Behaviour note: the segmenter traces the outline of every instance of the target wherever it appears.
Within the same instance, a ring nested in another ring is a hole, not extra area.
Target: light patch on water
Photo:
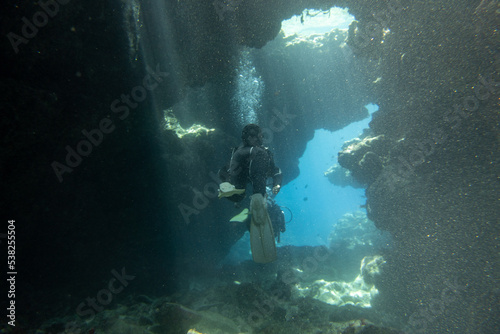
[[[298,38],[303,37],[308,37],[312,35],[326,34],[335,29],[348,29],[349,26],[354,19],[354,17],[349,13],[347,8],[332,7],[328,10],[324,11],[312,9],[306,9],[299,15],[294,16],[289,19],[282,22],[282,30],[286,38],[287,36],[297,35]]]

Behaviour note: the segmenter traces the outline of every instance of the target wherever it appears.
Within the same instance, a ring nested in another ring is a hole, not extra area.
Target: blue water
[[[364,189],[357,189],[350,187],[339,187],[332,184],[324,174],[330,166],[337,164],[337,154],[344,142],[360,135],[372,118],[368,117],[363,120],[352,124],[338,131],[332,132],[321,129],[316,131],[313,139],[309,142],[303,155],[299,160],[300,175],[296,179],[284,186],[275,199],[278,205],[288,207],[293,215],[293,219],[287,226],[287,231],[281,235],[281,243],[277,246],[291,245],[302,246],[329,245],[328,238],[338,219],[346,213],[365,210],[359,206],[365,204]],[[372,104],[367,105],[370,115],[377,110],[378,106]],[[288,209],[283,209],[287,222],[292,217]]]
[[[316,130],[313,139],[307,144],[305,152],[299,160],[300,173],[298,177],[283,187],[279,194],[275,197],[276,202],[282,207],[287,221],[291,220],[287,225],[287,231],[281,234],[281,241],[277,246],[293,245],[298,246],[310,245],[309,246],[325,245],[329,246],[328,237],[335,227],[336,221],[346,213],[365,210],[359,206],[365,204],[364,189],[355,189],[351,187],[338,187],[329,182],[324,173],[333,165],[337,163],[337,155],[344,142],[360,135],[372,118],[368,117],[361,121],[353,123],[339,131],[331,132],[322,129]],[[236,263],[246,260],[251,260],[249,233],[247,232],[232,248],[223,263]],[[372,104],[366,106],[370,114],[378,110],[378,106]]]

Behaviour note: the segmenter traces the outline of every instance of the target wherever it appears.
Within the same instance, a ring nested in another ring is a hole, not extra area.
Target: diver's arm
[[[273,193],[275,194],[279,193],[281,187],[282,181],[282,173],[280,168],[275,165],[274,160],[272,153],[268,150],[270,159],[270,170],[272,174],[271,176],[273,180]]]
[[[273,188],[272,190],[274,194],[278,194],[281,188],[282,178],[282,176],[281,169],[276,167],[278,169],[277,173],[273,175]]]

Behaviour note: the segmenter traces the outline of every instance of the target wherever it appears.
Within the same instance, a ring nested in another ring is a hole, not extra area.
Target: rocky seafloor
[[[370,298],[376,295],[376,289],[369,279],[363,279],[363,275],[368,277],[376,272],[373,268],[365,269],[351,282],[328,281],[337,275],[335,268],[327,269],[333,260],[326,247],[280,248],[280,260],[270,266],[263,266],[247,261],[236,267],[221,268],[221,275],[209,279],[205,278],[190,283],[187,289],[170,296],[154,298],[144,295],[131,296],[93,315],[82,317],[76,315],[52,319],[41,326],[35,333],[110,333],[180,333],[197,333],[212,334],[237,333],[403,333],[384,326],[395,321],[369,307]],[[298,266],[288,266],[292,257]]]
[[[345,214],[333,227],[329,238],[330,246],[284,246],[278,248],[278,260],[272,264],[260,265],[249,260],[222,262],[217,271],[207,275],[192,275],[186,278],[182,289],[171,295],[153,297],[142,294],[119,295],[120,291],[110,298],[111,293],[105,289],[98,292],[95,298],[88,298],[73,311],[65,316],[48,320],[32,333],[38,334],[75,333],[176,333],[202,334],[246,333],[404,333],[391,327],[400,327],[399,322],[388,314],[372,308],[371,302],[379,293],[375,285],[375,277],[383,274],[384,258],[379,254],[390,245],[390,237],[379,233],[363,211]],[[13,332],[4,328],[5,333]]]

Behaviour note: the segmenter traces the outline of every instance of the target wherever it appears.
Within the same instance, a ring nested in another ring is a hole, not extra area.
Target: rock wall
[[[140,95],[144,89],[144,79],[148,73],[137,62],[131,62],[130,42],[124,24],[127,15],[120,1],[89,1],[84,3],[63,0],[56,2],[43,2],[16,5],[2,4],[1,44],[3,59],[0,72],[2,93],[0,107],[3,115],[1,125],[2,220],[16,219],[18,275],[16,297],[18,327],[25,328],[50,316],[65,313],[75,314],[77,306],[88,297],[103,289],[103,280],[109,280],[113,269],[120,272],[123,267],[131,275],[142,272],[129,287],[129,291],[146,288],[152,293],[162,286],[165,291],[174,290],[171,238],[167,212],[158,209],[168,200],[168,194],[156,185],[166,179],[164,166],[159,164],[160,147],[153,134],[158,127],[151,100]],[[147,85],[166,84],[161,71],[147,78]]]
[[[498,49],[498,33],[493,27],[498,17],[498,3],[493,1],[473,1],[457,3],[449,1],[415,2],[401,1],[400,10],[382,12],[378,17],[386,21],[390,31],[385,37],[376,18],[359,24],[357,30],[351,29],[350,42],[357,55],[380,61],[377,74],[381,79],[376,89],[380,108],[370,126],[374,135],[384,135],[393,145],[379,155],[384,167],[366,190],[369,216],[379,228],[390,231],[395,239],[397,248],[388,254],[386,271],[377,284],[381,292],[377,305],[407,318],[407,330],[418,332],[489,332],[499,324],[496,318],[498,292],[495,282],[498,278],[493,266],[496,260],[499,206],[495,204],[498,191],[498,97],[499,59],[494,50]],[[454,17],[462,23],[451,22],[447,17]]]

